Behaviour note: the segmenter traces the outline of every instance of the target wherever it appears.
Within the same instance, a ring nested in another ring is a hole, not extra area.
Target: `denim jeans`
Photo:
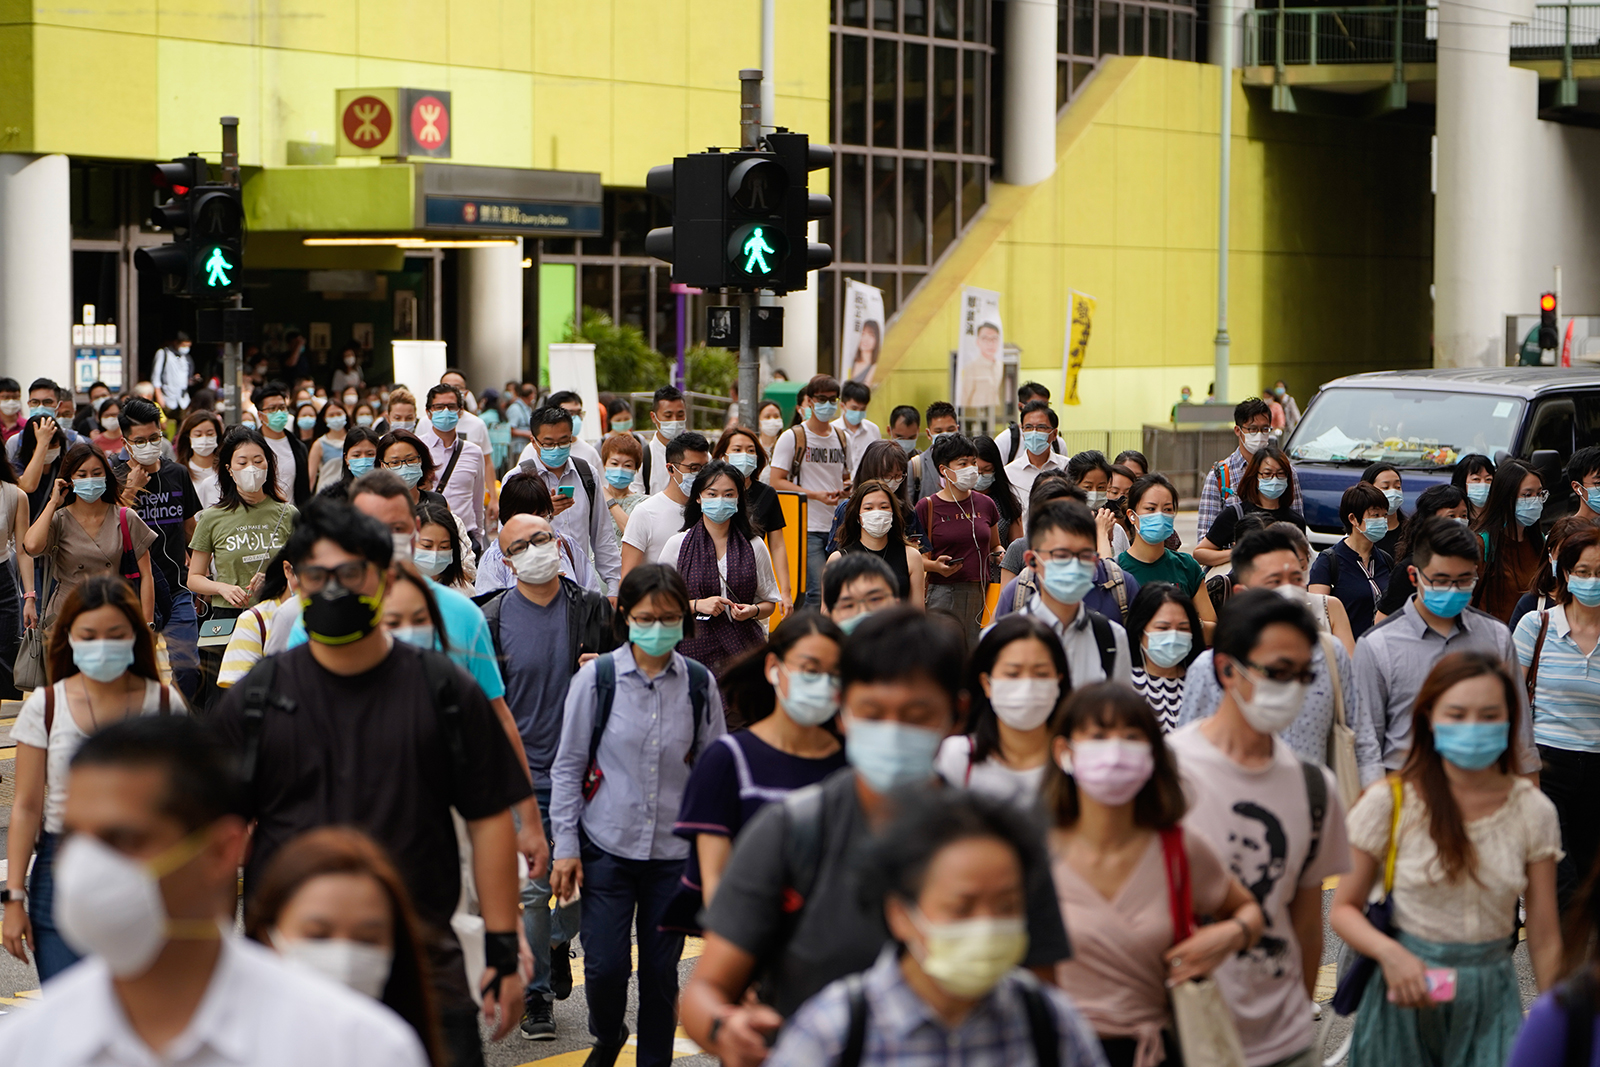
[[[525,989],[525,1003],[531,1004],[537,996],[548,1002],[555,1000],[551,983],[551,947],[568,943],[578,934],[581,911],[581,900],[550,909],[551,890],[548,872],[543,878],[529,880],[521,891],[525,935],[533,955],[534,967],[532,980]],[[553,846],[549,809],[551,797],[548,789],[536,790],[545,836]]]
[[[590,1030],[598,1043],[613,1046],[622,1038],[631,965],[630,927],[634,928],[638,950],[637,1064],[641,1067],[667,1067],[672,1062],[678,990],[678,968],[685,936],[660,930],[658,926],[677,891],[683,870],[684,860],[631,860],[599,850],[585,835],[581,847],[584,878],[584,965]]]
[[[81,958],[58,933],[53,920],[53,865],[59,843],[59,835],[42,831],[38,839],[33,866],[27,884],[29,916],[33,933],[32,947],[41,984],[72,965]]]
[[[822,603],[821,594],[822,575],[826,565],[828,556],[826,549],[829,536],[827,532],[807,532],[806,537],[806,570],[807,576],[804,605],[820,609]]]
[[[198,638],[198,625],[195,611],[193,594],[180,587],[173,592],[170,616],[162,633],[166,641],[169,660],[174,680],[188,701],[192,703],[199,689],[201,676],[197,642]]]

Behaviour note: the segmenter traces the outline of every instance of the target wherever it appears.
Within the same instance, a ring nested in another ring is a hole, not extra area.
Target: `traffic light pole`
[[[747,289],[739,294],[740,320],[738,383],[743,426],[756,427],[759,407],[760,369],[758,348],[752,343],[752,326],[759,297]],[[743,68],[739,73],[741,93],[740,117],[741,149],[747,151],[759,150],[762,117],[761,100],[763,71]]]
[[[223,421],[226,426],[231,427],[239,424],[241,415],[242,342],[236,339],[225,342],[223,355],[224,401]],[[225,181],[237,188],[240,184],[238,141],[238,117],[224,115],[221,119],[223,145],[222,168]],[[235,309],[243,308],[243,292],[235,292],[230,298],[230,306]]]

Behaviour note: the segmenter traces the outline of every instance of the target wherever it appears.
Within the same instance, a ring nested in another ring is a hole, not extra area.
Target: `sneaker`
[[[540,997],[526,1006],[519,1028],[522,1039],[533,1041],[555,1041],[556,1033],[551,1004]]]
[[[571,995],[573,985],[571,941],[558,944],[551,948],[551,971],[550,982],[553,994],[557,1000],[565,1000]]]

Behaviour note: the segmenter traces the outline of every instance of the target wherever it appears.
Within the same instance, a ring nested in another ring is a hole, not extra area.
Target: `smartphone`
[[[575,494],[575,486],[558,486],[558,494],[568,498],[573,498]]]
[[[1425,973],[1430,999],[1435,1003],[1444,1003],[1451,1002],[1456,998],[1457,972],[1455,968],[1428,968]]]

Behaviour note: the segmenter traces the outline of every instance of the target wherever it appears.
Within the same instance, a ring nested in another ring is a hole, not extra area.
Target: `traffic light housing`
[[[133,259],[138,269],[154,271],[162,276],[164,289],[168,294],[218,300],[228,297],[239,289],[244,220],[241,191],[228,183],[211,182],[206,162],[197,153],[151,167],[152,184],[168,199],[158,199],[148,216],[152,226],[173,234],[171,243],[137,250]]]
[[[831,245],[809,240],[809,223],[832,215],[832,203],[829,195],[809,192],[809,172],[830,169],[834,158],[833,150],[825,145],[811,145],[807,134],[779,132],[766,135],[765,142],[787,171],[788,184],[784,226],[791,248],[806,250],[804,255],[791,255],[786,262],[785,281],[787,290],[802,290],[808,286],[808,272],[830,266],[834,259]]]
[[[651,230],[646,237],[646,253],[672,264],[671,281],[692,287],[715,289],[725,285],[723,266],[723,158],[721,153],[707,152],[678,158],[672,163],[650,168],[647,179],[647,190],[666,201],[672,213],[672,225]]]
[[[1559,335],[1557,325],[1557,298],[1553,292],[1544,292],[1540,298],[1539,346],[1541,350],[1555,350],[1559,344]]]
[[[187,292],[190,280],[190,252],[188,246],[196,188],[208,181],[208,172],[204,159],[194,153],[165,163],[154,164],[149,172],[157,197],[148,216],[149,225],[172,234],[173,240],[170,244],[138,249],[134,255],[135,268],[157,272],[161,276],[165,293],[182,295]]]

